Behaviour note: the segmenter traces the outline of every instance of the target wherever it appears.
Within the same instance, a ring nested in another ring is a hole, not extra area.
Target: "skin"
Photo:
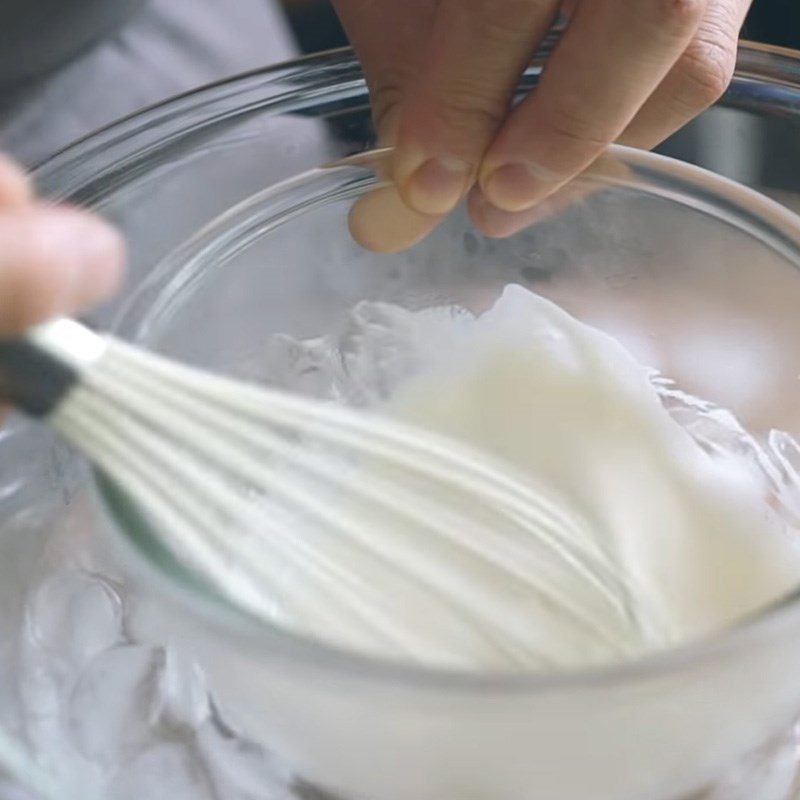
[[[379,251],[398,251],[422,239],[467,195],[474,223],[489,236],[505,236],[537,217],[539,205],[588,166],[613,142],[650,149],[721,97],[733,74],[739,32],[752,0],[573,0],[559,9],[559,0],[335,0],[335,5],[364,66],[373,99],[375,120],[383,144],[396,146],[391,168],[395,188],[380,190],[358,204],[351,215],[351,229],[361,244]],[[516,82],[559,11],[566,12],[571,22],[549,63],[538,89],[513,110],[509,106]]]
[[[88,213],[64,207],[55,207],[37,201],[29,179],[13,161],[0,154],[0,337],[11,337],[21,334],[32,325],[58,315],[76,314],[111,295],[117,287],[124,260],[124,246],[121,236],[110,226]],[[6,408],[0,404],[0,420],[5,416]]]
[[[334,0],[364,67],[372,95],[376,123],[383,144],[396,146],[390,168],[394,187],[378,190],[353,207],[350,226],[357,240],[374,251],[399,251],[422,239],[466,196],[476,225],[490,236],[506,236],[569,200],[569,193],[550,199],[558,189],[596,160],[612,141],[650,149],[722,96],[733,72],[738,34],[752,0],[572,0],[562,5],[560,0]],[[79,312],[114,293],[125,257],[122,239],[110,226],[86,212],[39,203],[27,178],[12,161],[0,155],[0,336],[12,336],[49,317]],[[560,10],[571,20],[537,90],[512,110],[509,102],[520,75]]]
[[[108,225],[90,214],[73,209],[47,205],[37,201],[28,177],[9,159],[0,154],[0,336],[14,336],[36,323],[59,314],[75,314],[108,297],[116,289],[124,258],[124,247],[120,235]]]

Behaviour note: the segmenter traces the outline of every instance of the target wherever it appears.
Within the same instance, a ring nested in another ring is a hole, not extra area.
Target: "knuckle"
[[[703,35],[695,39],[681,58],[678,68],[685,94],[686,102],[694,107],[697,111],[701,111],[714,103],[724,95],[734,74],[736,58],[736,43],[716,36],[707,36]]]

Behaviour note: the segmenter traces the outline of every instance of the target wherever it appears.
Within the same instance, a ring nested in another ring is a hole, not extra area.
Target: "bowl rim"
[[[667,650],[647,654],[626,662],[552,673],[521,671],[476,673],[388,661],[297,634],[255,617],[224,600],[177,581],[114,525],[115,539],[144,566],[146,582],[155,582],[161,595],[171,596],[182,611],[216,630],[221,637],[264,658],[316,672],[422,690],[476,692],[482,695],[574,690],[616,686],[692,669],[712,658],[725,658],[765,636],[771,636],[800,620],[800,593],[795,593],[728,627]],[[605,169],[621,163],[640,174],[659,176],[678,185],[704,192],[722,203],[747,212],[785,236],[795,257],[787,260],[800,269],[800,216],[756,191],[704,169],[665,156],[615,145],[582,179],[604,185],[631,186],[653,192],[653,187],[629,170]],[[204,243],[229,230],[233,221],[299,187],[313,187],[322,177],[371,174],[373,183],[362,183],[364,191],[381,183],[373,171],[386,157],[388,150],[363,152],[313,169],[259,191],[219,215],[172,252],[158,265],[168,270],[185,263],[194,250],[202,256]],[[135,302],[136,292],[123,307],[122,319]]]
[[[122,148],[124,164],[135,164],[152,150],[152,139],[159,131],[168,139],[177,133],[172,130],[177,114],[193,116],[221,101],[227,102],[253,86],[263,87],[330,69],[347,71],[352,78],[352,70],[363,78],[354,50],[349,46],[303,56],[236,74],[172,96],[125,116],[79,138],[32,167],[31,174],[54,198],[68,197],[76,191],[66,176],[79,171],[83,177],[78,186],[94,180],[98,171],[105,177],[114,177],[119,166],[114,160],[122,142],[134,142],[134,148]],[[765,81],[800,88],[800,51],[743,39],[739,41],[736,70],[727,95],[735,94],[735,87],[742,82]],[[558,40],[557,29],[542,45],[532,61],[531,70],[538,71]],[[204,121],[211,125],[213,119]]]

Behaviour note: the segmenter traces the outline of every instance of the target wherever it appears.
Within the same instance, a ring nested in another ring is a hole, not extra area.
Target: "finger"
[[[438,226],[443,217],[421,214],[408,207],[404,202],[395,187],[390,186],[375,190],[361,199],[352,207],[349,219],[350,231],[356,241],[367,249],[382,253],[394,253],[409,248],[423,239]]]
[[[559,0],[440,0],[417,79],[409,89],[402,113],[394,162],[394,177],[403,198],[410,207],[423,214],[442,215],[452,210],[474,181],[482,156],[506,116],[519,78],[556,15]]]
[[[22,169],[10,158],[0,152],[0,209],[20,207],[33,201],[33,189],[30,181]]]
[[[516,108],[494,141],[481,168],[480,185],[491,204],[511,212],[530,208],[587,166],[620,135],[679,58],[699,26],[704,5],[700,0],[594,0],[579,3],[564,37],[549,61],[537,91]]]
[[[334,0],[334,5],[362,66],[370,92],[373,119],[382,146],[394,144],[399,108],[408,88],[415,80],[420,66],[420,32],[430,30],[435,10],[435,0],[403,0],[399,2],[376,2],[372,0]]]
[[[734,72],[739,35],[752,0],[709,0],[705,16],[696,35],[674,67],[639,112],[620,138],[620,143],[647,149],[653,148],[719,99],[727,89]]]
[[[75,210],[50,208],[38,205],[0,212],[0,337],[17,334],[34,324],[56,315],[78,313],[92,303],[106,298],[116,287],[124,257],[122,241],[115,230],[96,218]]]
[[[558,216],[590,198],[605,187],[626,183],[632,177],[630,168],[613,153],[606,152],[593,162],[586,172],[591,174],[591,179],[587,181],[582,174],[565,184],[532,208],[517,212],[510,212],[499,209],[488,201],[477,185],[470,193],[468,207],[474,223],[484,234],[493,238],[506,238],[524,229]]]
[[[401,108],[407,89],[415,81],[420,65],[420,31],[430,30],[435,8],[434,0],[405,0],[393,3],[377,3],[372,0],[335,0],[336,9],[362,64],[370,91],[373,119],[381,146],[393,145],[396,141]],[[382,186],[356,201],[350,212],[349,223],[351,235],[363,247],[379,253],[394,253],[412,246],[430,233],[442,219],[419,214],[406,206],[395,188]]]

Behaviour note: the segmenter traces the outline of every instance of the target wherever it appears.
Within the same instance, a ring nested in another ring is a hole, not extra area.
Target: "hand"
[[[391,174],[396,188],[379,190],[356,206],[351,217],[352,232],[365,245],[379,251],[397,251],[425,237],[467,193],[473,221],[488,235],[506,235],[514,226],[508,225],[589,166],[613,142],[650,149],[717,100],[726,89],[733,72],[739,32],[752,0],[572,0],[562,8],[571,16],[568,29],[550,59],[537,89],[512,111],[510,103],[519,78],[559,11],[560,0],[333,0],[363,65],[371,91],[376,125],[383,143],[396,145]]]
[[[90,214],[73,209],[46,205],[35,200],[30,182],[22,171],[9,159],[0,154],[0,336],[12,336],[43,320],[57,315],[76,313],[105,298],[116,288],[123,261],[123,245],[120,236],[108,225]]]

